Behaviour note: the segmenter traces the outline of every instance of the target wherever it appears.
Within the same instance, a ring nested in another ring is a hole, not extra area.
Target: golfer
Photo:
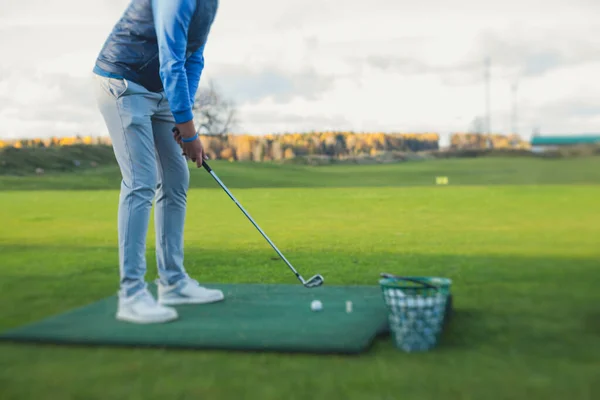
[[[118,210],[118,246],[120,279],[117,319],[135,323],[162,323],[176,319],[178,315],[172,305],[208,303],[223,300],[223,292],[204,288],[187,274],[184,265],[183,235],[189,177],[189,170],[184,154],[200,167],[206,156],[193,123],[192,107],[204,65],[204,48],[218,8],[218,0],[132,0],[106,40],[96,60],[94,70],[97,103],[108,130],[122,177]],[[148,291],[145,276],[147,269],[145,255],[147,234],[153,200],[155,200],[156,257],[159,277],[157,299]]]

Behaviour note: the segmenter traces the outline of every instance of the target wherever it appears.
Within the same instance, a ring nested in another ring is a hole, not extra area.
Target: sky
[[[517,132],[527,138],[536,130],[543,134],[577,134],[600,131],[600,26],[597,22],[600,6],[598,0],[451,0],[312,0],[222,0],[207,43],[201,88],[211,80],[219,91],[236,105],[239,121],[233,132],[255,134],[335,130],[368,132],[439,132],[444,140],[450,132],[469,131],[475,118],[486,115],[485,58],[490,58],[490,129],[497,134],[512,132],[514,104],[517,111]],[[9,138],[83,135],[106,136],[107,132],[93,96],[92,70],[98,51],[130,0],[0,0],[0,138]]]

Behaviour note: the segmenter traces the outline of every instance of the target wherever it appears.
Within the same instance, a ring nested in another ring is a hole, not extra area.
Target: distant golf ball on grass
[[[311,310],[314,311],[318,311],[322,310],[323,306],[321,301],[317,300],[313,300],[311,304]]]

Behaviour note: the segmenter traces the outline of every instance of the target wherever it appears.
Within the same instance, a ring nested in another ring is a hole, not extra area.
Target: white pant
[[[130,296],[145,288],[146,261],[145,256],[147,234],[152,203],[155,199],[156,254],[159,277],[163,284],[170,285],[187,276],[183,264],[183,237],[189,174],[189,169],[180,147],[173,138],[172,128],[176,125],[164,93],[149,92],[143,87],[130,81],[103,77],[95,75],[97,103],[111,138],[115,156],[121,171],[122,179],[118,211],[118,232],[120,279],[120,297]]]

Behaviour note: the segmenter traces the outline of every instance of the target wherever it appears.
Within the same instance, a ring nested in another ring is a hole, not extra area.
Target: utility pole
[[[515,80],[512,85],[513,104],[512,109],[512,133],[514,134],[518,134],[518,129],[517,108],[517,97],[518,85],[518,81]]]
[[[491,123],[491,115],[490,111],[491,103],[491,92],[490,88],[491,70],[491,61],[489,55],[485,60],[485,71],[484,73],[486,90],[486,94],[485,98],[486,102],[486,130],[488,134],[492,134]]]

